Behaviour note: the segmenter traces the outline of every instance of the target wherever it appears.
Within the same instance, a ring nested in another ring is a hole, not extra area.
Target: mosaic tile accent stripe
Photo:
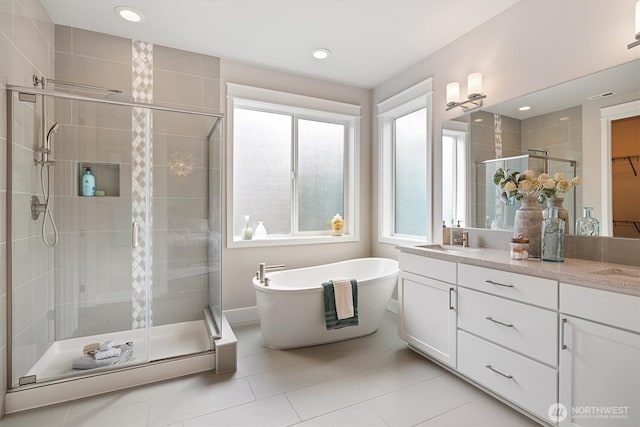
[[[137,329],[152,325],[151,299],[152,279],[152,234],[144,231],[152,229],[152,196],[153,192],[151,168],[152,164],[152,115],[148,109],[134,108],[132,112],[132,221],[138,223],[139,229],[138,247],[132,248],[132,328]],[[142,41],[132,40],[132,94],[136,102],[152,103],[153,99],[153,45]]]
[[[494,125],[495,145],[494,143],[495,149],[495,158],[502,158],[502,122],[500,114],[494,114]]]

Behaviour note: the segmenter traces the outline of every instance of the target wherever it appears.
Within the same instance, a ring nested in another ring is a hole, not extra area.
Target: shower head
[[[47,139],[47,147],[51,146],[50,145],[50,139],[53,133],[57,132],[59,128],[59,123],[55,122],[49,130],[47,134],[46,141]]]
[[[53,133],[57,132],[59,128],[59,123],[57,122],[55,122],[49,130],[47,135],[48,137]]]

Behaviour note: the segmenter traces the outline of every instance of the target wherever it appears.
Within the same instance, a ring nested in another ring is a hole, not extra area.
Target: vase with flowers
[[[494,182],[501,190],[501,198],[505,203],[514,196],[516,200],[521,201],[521,207],[515,212],[514,229],[514,237],[529,239],[529,256],[536,258],[541,257],[541,226],[543,217],[541,209],[538,206],[538,199],[543,189],[543,180],[531,170],[527,170],[523,172],[512,172],[499,168],[494,175]]]
[[[555,173],[553,177],[547,174],[541,174],[540,176],[543,181],[543,190],[540,196],[546,200],[547,210],[546,217],[549,217],[550,208],[558,208],[558,218],[565,220],[565,233],[569,233],[570,224],[568,211],[563,207],[564,198],[564,194],[568,193],[573,187],[582,184],[582,179],[576,176],[570,180],[566,180],[564,173]]]

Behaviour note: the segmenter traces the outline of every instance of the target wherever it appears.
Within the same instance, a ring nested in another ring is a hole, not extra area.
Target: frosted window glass
[[[298,170],[299,232],[331,230],[330,220],[337,212],[344,216],[344,161],[345,125],[300,119],[298,123]]]
[[[394,121],[394,233],[403,235],[420,236],[426,236],[426,191],[427,179],[426,175],[427,147],[427,121],[426,108],[422,108],[411,113],[398,117]]]
[[[251,227],[255,230],[258,221],[263,221],[269,235],[279,234],[289,235],[291,231],[291,211],[292,189],[291,173],[292,167],[292,117],[288,115],[237,108],[234,111],[233,125],[234,141],[233,149],[234,163],[233,180],[234,190],[234,235],[240,236],[245,215],[251,215]]]

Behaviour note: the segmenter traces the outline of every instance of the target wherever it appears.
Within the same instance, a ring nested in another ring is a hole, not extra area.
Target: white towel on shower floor
[[[354,317],[354,311],[352,287],[350,280],[333,280],[334,293],[335,297],[336,312],[338,320],[350,318]]]

